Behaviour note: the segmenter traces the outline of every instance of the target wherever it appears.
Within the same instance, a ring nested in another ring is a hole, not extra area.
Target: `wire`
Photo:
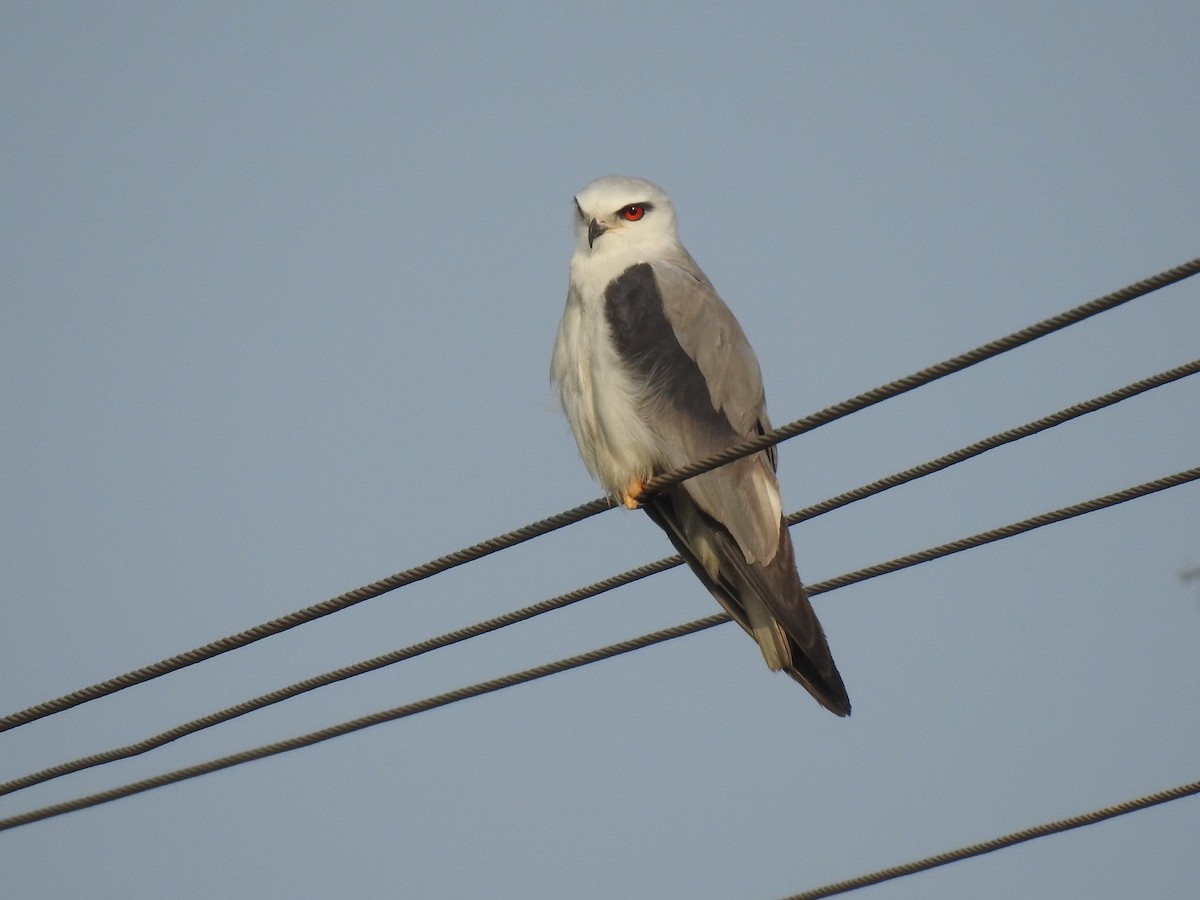
[[[1110,507],[1159,491],[1181,485],[1200,478],[1200,466],[1087,501],[1045,513],[965,538],[954,541],[821,582],[819,592],[829,591],[997,541],[1078,516]],[[816,584],[809,594],[818,593]]]
[[[182,724],[138,742],[53,766],[0,784],[0,796],[85,769],[146,753],[175,740],[330,684],[360,675],[548,613],[683,564],[681,556],[675,555],[617,574],[601,581],[537,603],[355,664],[329,671]],[[996,448],[1130,398],[1200,371],[1198,359],[976,442],[958,450],[793,513],[786,520],[790,526],[962,462]],[[810,587],[810,592],[819,591],[820,585]]]
[[[37,809],[0,820],[0,832],[94,806],[239,765],[308,746],[360,730],[552,675],[730,622],[728,613],[720,613],[591,651],[334,725],[311,733],[254,748],[80,798]],[[1009,537],[1200,479],[1200,466],[1119,491],[853,572],[812,586],[809,594],[823,593]]]
[[[5,731],[123,690],[256,642],[350,607],[359,603],[518,544],[601,512],[612,505],[606,500],[599,499],[459,550],[316,604],[152,664],[0,718],[0,732]]]
[[[372,583],[166,659],[1,717],[0,733],[120,691],[262,640],[447,570],[478,559],[602,512],[613,505],[606,499],[598,499]],[[647,493],[659,490],[833,421],[971,366],[1113,308],[1200,273],[1200,258],[1196,258],[925,369],[881,386],[704,459],[651,479],[646,486]]]
[[[1037,323],[960,355],[879,387],[763,435],[732,446],[717,454],[652,478],[645,486],[645,494],[657,492],[689,478],[825,424],[984,361],[1168,285],[1175,283],[1200,272],[1200,257]]]
[[[817,900],[921,872],[954,862],[981,855],[1035,839],[1098,823],[1105,820],[1200,793],[1200,780],[1079,815],[1043,824],[911,862],[792,895],[784,900]]]
[[[143,754],[178,739],[327,685],[373,671],[561,608],[682,564],[682,557],[674,556],[621,573],[593,584],[487,620],[363,661],[309,678],[180,725],[135,743],[64,763],[0,784],[0,796],[96,766]]]
[[[1004,431],[920,465],[907,469],[796,512],[787,518],[789,526],[807,520],[952,466],[1004,445],[1036,434],[1156,388],[1200,372],[1200,358],[1099,396],[1073,405],[1023,425]]]

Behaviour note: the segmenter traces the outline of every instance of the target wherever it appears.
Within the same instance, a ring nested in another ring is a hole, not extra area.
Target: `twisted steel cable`
[[[378,596],[582,520],[612,507],[609,499],[597,499],[530,524],[275,619],[137,669],[10,714],[0,717],[0,732],[5,731],[143,683],[278,634]],[[720,453],[649,480],[645,493],[657,491],[858,411],[1018,347],[1090,317],[1200,273],[1200,258],[1196,258],[920,371],[844,401]]]
[[[318,731],[254,748],[87,796],[0,819],[0,832],[179,782],[245,763],[312,745],[353,732],[552,675],[720,625],[732,620],[723,612],[601,648],[334,725]],[[1078,516],[1199,479],[1200,466],[1149,482],[902,557],[812,585],[810,594],[824,593],[842,587]]]
[[[869,391],[762,435],[732,446],[717,454],[655,477],[646,484],[644,493],[648,495],[735,460],[821,426],[835,420],[972,366],[1154,291],[1200,273],[1200,257],[1190,261],[1039,322],[999,339],[994,340],[965,353]]]
[[[523,608],[373,658],[317,675],[190,721],[138,742],[69,761],[0,784],[0,796],[92,767],[142,754],[178,739],[316,689],[372,671],[553,611],[681,565],[682,557],[673,555]],[[1187,363],[1000,433],[929,461],[801,510],[786,517],[790,526],[967,460],[985,452],[1125,400],[1200,371],[1200,359]],[[810,593],[819,593],[824,583],[810,586]]]
[[[577,522],[611,507],[609,500],[598,499],[459,550],[315,604],[185,652],[13,713],[0,717],[1,732],[109,695],[256,642],[350,607],[389,592]]]
[[[793,525],[942,470],[1009,443],[1031,436],[1151,390],[1200,372],[1200,358],[1107,393],[1073,405],[1028,423],[999,433],[914,467],[909,468],[798,511],[787,518],[788,525]]]
[[[0,784],[0,796],[89,768],[142,754],[186,736],[328,685],[389,666],[531,618],[572,604],[682,564],[682,557],[674,556],[627,571],[587,586],[540,602],[385,654],[317,675],[179,725],[135,743],[53,766]]]
[[[908,876],[954,862],[981,855],[1039,838],[1094,824],[1112,818],[1200,793],[1200,780],[1082,814],[1032,827],[974,844],[789,896],[784,900],[816,900],[852,891],[886,881]]]

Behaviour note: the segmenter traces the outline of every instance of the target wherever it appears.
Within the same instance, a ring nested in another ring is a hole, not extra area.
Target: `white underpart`
[[[652,411],[643,408],[647,392],[638,375],[630,372],[615,350],[606,315],[603,288],[632,263],[592,254],[582,258],[577,254],[571,265],[570,289],[552,365],[552,374],[558,385],[562,404],[570,421],[585,465],[609,494],[618,497],[634,483],[647,480],[661,461],[658,439],[646,422]]]
[[[618,357],[609,338],[603,296],[592,296],[598,292],[573,288],[560,328],[552,369],[563,407],[570,422],[584,463],[608,493],[617,498],[634,483],[648,479],[658,460],[655,450],[656,440],[643,418],[640,399],[644,394]]]
[[[668,256],[679,245],[675,236],[673,211],[665,194],[647,196],[642,183],[629,183],[629,195],[590,196],[585,188],[578,199],[587,216],[576,225],[577,244],[571,263],[567,306],[562,319],[550,371],[586,466],[608,493],[618,498],[633,484],[647,480],[664,460],[664,451],[646,419],[654,412],[643,407],[649,393],[638,375],[629,371],[614,348],[606,315],[604,290],[610,282],[632,265]],[[627,204],[648,200],[655,204],[654,214],[663,226],[650,231],[627,229],[614,212]],[[610,228],[592,247],[587,242],[587,223],[593,215]]]

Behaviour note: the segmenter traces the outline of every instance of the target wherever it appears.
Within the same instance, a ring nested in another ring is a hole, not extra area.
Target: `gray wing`
[[[755,356],[735,318],[689,257],[685,265],[661,263],[634,265],[611,283],[606,294],[606,311],[614,344],[627,366],[645,379],[650,426],[656,433],[665,469],[708,456],[768,428],[761,376]],[[757,640],[770,667],[787,671],[831,711],[846,716],[851,707],[822,630],[796,571],[790,537],[783,521],[772,456],[763,452],[686,481],[648,500],[645,511],[661,526],[701,580],[737,622]]]
[[[721,421],[719,429],[707,428],[694,418],[673,423],[681,439],[683,458],[672,466],[704,457],[733,444],[770,430],[759,363],[737,320],[701,272],[670,264],[658,264],[654,269],[666,317],[683,352],[701,373],[710,404]],[[749,562],[770,562],[777,552],[782,504],[774,471],[774,454],[759,453],[683,483],[698,506],[728,527]]]
[[[737,321],[697,268],[661,263],[634,265],[611,283],[606,292],[606,313],[615,347],[627,366],[643,380],[647,406],[645,418],[658,439],[658,455],[665,470],[703,458],[768,429],[761,375],[756,358]],[[759,453],[684,482],[686,490],[705,513],[720,520],[728,528],[750,562],[769,562],[777,552],[781,506],[771,455]]]
[[[748,437],[767,422],[764,392],[758,361],[739,323],[704,275],[689,258],[690,266],[662,262],[652,266],[666,317],[681,347],[702,372],[713,406],[724,413],[737,434]]]

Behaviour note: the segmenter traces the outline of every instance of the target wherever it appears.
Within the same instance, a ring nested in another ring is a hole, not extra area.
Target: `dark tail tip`
[[[796,681],[800,684],[825,708],[839,717],[848,717],[851,713],[851,704],[844,684],[836,667],[828,674],[817,673],[808,660],[801,657],[797,665],[784,670]]]

